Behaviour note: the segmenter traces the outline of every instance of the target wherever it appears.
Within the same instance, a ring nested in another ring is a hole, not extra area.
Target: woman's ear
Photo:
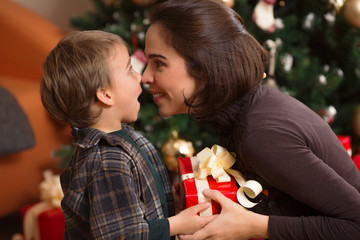
[[[99,101],[106,105],[110,105],[109,106],[113,105],[114,101],[113,102],[112,91],[111,93],[110,89],[99,88],[96,93],[96,96]]]

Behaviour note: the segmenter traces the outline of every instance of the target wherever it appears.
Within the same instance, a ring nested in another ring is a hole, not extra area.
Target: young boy
[[[75,149],[71,160],[61,175],[61,182],[64,193],[62,208],[65,219],[65,239],[165,239],[178,234],[189,234],[202,227],[210,221],[213,217],[201,217],[196,214],[207,208],[209,204],[201,204],[185,210],[174,216],[174,207],[170,184],[165,167],[154,147],[148,140],[125,124],[136,120],[140,106],[137,99],[141,93],[141,76],[132,69],[129,54],[125,43],[119,36],[101,31],[72,32],[64,37],[51,52],[43,65],[43,76],[41,84],[41,96],[43,104],[52,117],[62,123],[71,125]]]

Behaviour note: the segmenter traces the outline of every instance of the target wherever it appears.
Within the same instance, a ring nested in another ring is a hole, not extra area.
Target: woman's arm
[[[331,167],[313,153],[306,145],[289,133],[276,134],[277,138],[273,138],[274,134],[262,130],[260,135],[250,135],[244,146],[244,155],[247,161],[250,161],[255,172],[268,183],[279,190],[287,194],[299,202],[308,206],[317,212],[316,216],[296,216],[292,217],[280,216],[268,216],[260,215],[244,209],[239,205],[218,196],[218,192],[210,191],[209,197],[220,202],[222,210],[219,216],[201,230],[190,236],[181,236],[181,240],[192,239],[205,239],[209,237],[213,239],[241,239],[269,237],[271,239],[354,239],[360,239],[360,193],[354,186],[350,184]],[[349,173],[353,171],[351,167]],[[345,156],[344,161],[348,160]]]
[[[297,201],[317,211],[317,216],[293,217],[269,216],[269,237],[275,239],[359,239],[360,233],[360,191],[338,174],[346,172],[356,178],[360,176],[359,172],[354,173],[353,169],[350,165],[348,156],[337,150],[332,151],[329,142],[335,140],[329,138],[320,143],[324,148],[324,155],[330,155],[326,160],[321,159],[311,150],[310,145],[295,134],[281,129],[263,129],[255,134],[249,135],[243,148],[245,157],[251,164],[255,172],[272,186],[287,194]]]

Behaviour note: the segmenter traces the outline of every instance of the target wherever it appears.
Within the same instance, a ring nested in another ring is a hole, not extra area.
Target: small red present
[[[64,237],[64,228],[65,222],[63,214],[60,207],[60,203],[63,196],[60,181],[60,176],[56,174],[53,174],[51,170],[46,170],[43,172],[44,180],[40,184],[40,197],[42,201],[36,204],[26,206],[21,209],[23,227],[24,239],[29,240],[62,240]]]
[[[204,195],[202,194],[202,190],[207,189],[214,189],[219,191],[227,197],[235,202],[238,202],[236,197],[238,188],[234,179],[232,177],[230,182],[217,183],[215,179],[211,176],[209,176],[205,179],[197,179],[194,177],[187,177],[194,173],[192,165],[190,160],[196,161],[195,157],[186,157],[182,158],[178,158],[178,163],[180,175],[181,175],[183,180],[181,186],[180,191],[184,206],[186,208],[196,205],[201,202],[206,202]],[[217,202],[211,200],[211,208],[199,214],[202,215],[211,215],[216,214],[220,212],[221,208]]]
[[[24,239],[43,240],[49,240],[47,239],[56,240],[64,240],[64,225],[65,223],[63,214],[60,208],[49,205],[40,205],[44,202],[39,202],[41,203],[24,206],[21,210],[23,227]],[[30,214],[30,217],[25,215]]]
[[[345,149],[346,149],[349,155],[352,156],[351,140],[350,136],[343,135],[339,135],[337,136],[340,141]]]
[[[359,171],[360,171],[360,154],[355,154],[352,158],[355,164]]]
[[[229,168],[235,163],[235,159],[232,153],[230,153],[224,148],[217,145],[214,145],[211,149],[207,148],[198,153],[196,157],[190,157],[178,158],[178,164],[180,176],[182,181],[180,191],[183,202],[185,208],[195,205],[202,202],[208,201],[202,193],[204,189],[212,189],[220,191],[223,195],[247,208],[251,208],[257,204],[249,201],[245,194],[251,198],[255,198],[262,190],[261,184],[253,180],[246,181],[244,177],[237,171]],[[221,209],[219,204],[211,200],[211,207],[199,214],[205,216],[211,215],[219,213]]]

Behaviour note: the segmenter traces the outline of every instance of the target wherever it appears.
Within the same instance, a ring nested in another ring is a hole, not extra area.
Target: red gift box
[[[38,228],[40,240],[63,240],[64,238],[64,228],[65,222],[63,214],[60,208],[55,207],[48,210],[46,210],[42,212],[38,215]],[[29,209],[31,209],[34,205],[33,203],[32,205],[28,205],[22,208],[21,211],[23,226],[23,231],[24,229],[24,221],[25,215]],[[25,230],[24,233],[25,235]]]
[[[352,158],[355,164],[359,171],[360,171],[360,154],[357,154],[352,157],[354,158]]]
[[[337,136],[340,141],[345,149],[346,149],[350,156],[352,156],[351,140],[350,136],[343,135],[339,135]]]
[[[201,180],[197,179],[193,177],[194,169],[194,164],[192,164],[192,159],[196,161],[196,158],[184,157],[182,158],[178,158],[178,163],[179,171],[182,181],[181,185],[180,192],[184,206],[183,207],[187,208],[196,205],[200,202],[206,201],[202,193],[201,194],[202,190],[207,189],[214,189],[219,191],[225,196],[237,203],[238,203],[237,196],[236,197],[238,188],[235,181],[231,176],[231,182],[225,182],[217,183],[215,179],[211,176],[207,176],[207,179]],[[211,208],[207,213],[205,209],[205,211],[199,214],[202,215],[210,215],[220,213],[221,209],[220,205],[216,201],[211,201]]]

